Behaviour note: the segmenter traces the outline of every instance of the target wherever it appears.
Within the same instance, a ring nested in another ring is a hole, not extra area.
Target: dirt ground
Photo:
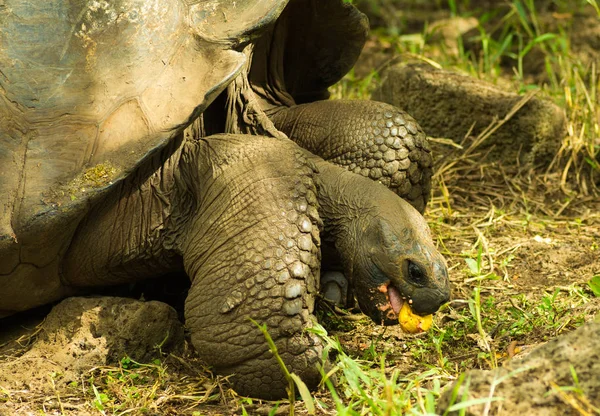
[[[426,215],[440,250],[447,258],[452,286],[452,302],[436,314],[433,332],[416,335],[405,334],[397,327],[376,326],[357,311],[334,313],[325,308],[322,315],[329,333],[338,337],[345,351],[352,357],[364,359],[385,356],[386,369],[404,374],[425,371],[433,366],[447,373],[450,380],[466,369],[489,369],[594,319],[600,309],[600,297],[595,296],[587,284],[593,276],[600,275],[600,197],[560,189],[560,173],[550,174],[509,165],[497,160],[484,160],[482,154],[474,153],[434,180],[434,195]],[[36,357],[41,366],[35,371],[22,359],[41,338],[41,324],[50,309],[46,307],[0,321],[0,369],[4,369],[0,385],[0,415],[97,415],[102,414],[195,415],[242,414],[242,404],[247,414],[268,414],[275,405],[238,398],[224,380],[213,376],[196,358],[191,348],[171,353],[157,352],[160,363],[141,364],[119,361],[78,369],[79,373],[65,377],[50,351]],[[474,324],[471,309],[476,289],[481,294],[482,334]],[[443,144],[436,144],[436,154],[447,155],[454,151]],[[123,407],[117,412],[107,406],[118,402],[139,407]],[[362,58],[370,66],[381,50]],[[283,401],[275,414],[285,414],[290,407]],[[315,395],[326,403],[332,403],[327,393],[321,392]],[[336,414],[331,407],[318,414]],[[437,169],[449,159],[438,158]],[[56,340],[55,348],[64,348],[64,344]],[[299,414],[305,413],[300,405]]]
[[[473,368],[492,369],[489,356],[481,345],[477,330],[468,319],[468,305],[475,287],[481,288],[484,322],[492,350],[499,364],[521,351],[529,349],[593,319],[600,309],[600,298],[593,296],[586,285],[592,276],[600,274],[600,201],[587,197],[572,198],[568,206],[552,195],[543,193],[540,176],[513,176],[506,182],[492,163],[475,168],[468,163],[461,168],[465,178],[450,173],[443,181],[451,199],[446,199],[438,188],[427,215],[435,237],[448,261],[453,289],[451,304],[436,315],[434,334],[406,335],[397,327],[376,326],[357,311],[348,315],[331,315],[324,321],[330,333],[337,336],[350,357],[362,358],[385,353],[386,368],[405,374],[426,370],[431,366],[441,366],[451,373]],[[6,384],[0,384],[0,415],[53,414],[89,415],[103,414],[95,404],[94,380],[110,387],[108,372],[119,373],[119,362],[101,367],[80,368],[79,378],[64,379],[53,363],[38,357],[45,364],[34,371],[25,364],[21,371],[10,364],[26,354],[40,336],[39,325],[49,308],[2,321],[0,340],[0,368],[11,368],[11,374],[1,374]],[[189,349],[184,352],[162,357],[166,373],[154,376],[164,400],[159,406],[154,402],[155,414],[241,414],[240,399],[225,384],[193,366],[200,364]],[[519,325],[513,313],[517,308],[530,313],[531,326],[510,332],[509,327]],[[266,414],[274,405],[255,402],[243,405],[248,414]],[[481,275],[493,275],[481,279],[470,271],[465,259],[478,257],[480,252]],[[440,353],[431,347],[430,337],[438,336],[449,326],[441,347],[444,363],[440,363]],[[536,313],[546,299],[553,296],[556,301],[546,307],[548,316]],[[323,392],[321,398],[325,403],[331,399]],[[283,403],[278,411],[285,414],[287,407]],[[65,348],[58,341],[55,348]],[[514,192],[517,187],[523,188],[523,192]]]

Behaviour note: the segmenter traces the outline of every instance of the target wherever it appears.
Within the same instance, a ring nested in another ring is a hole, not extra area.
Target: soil
[[[457,180],[461,187],[455,189],[451,216],[447,216],[439,196],[432,201],[428,215],[434,234],[446,250],[453,290],[451,306],[436,315],[435,322],[441,328],[459,315],[477,282],[468,282],[465,271],[464,253],[472,253],[480,234],[484,235],[488,249],[496,253],[510,253],[511,259],[507,265],[495,264],[495,271],[502,279],[486,281],[482,288],[482,303],[492,297],[500,313],[506,313],[515,297],[521,295],[533,301],[542,295],[560,291],[569,291],[573,285],[585,288],[591,277],[600,273],[600,205],[598,201],[573,203],[570,215],[562,215],[557,219],[545,218],[542,213],[527,214],[520,205],[525,201],[510,199],[506,194],[490,202],[487,207],[479,205],[479,194],[464,192],[465,188],[477,189],[479,185]],[[85,335],[71,336],[69,342],[60,341],[73,331],[72,326],[50,318],[50,329],[41,332],[39,326],[48,311],[47,307],[24,315],[2,320],[0,340],[0,415],[33,414],[43,408],[47,414],[61,414],[56,397],[63,397],[63,414],[82,415],[98,415],[98,411],[89,405],[93,397],[89,392],[74,394],[68,383],[74,380],[81,382],[93,376],[95,369],[117,361],[126,353],[107,354],[106,348],[95,355],[83,355],[73,362],[66,353],[82,352],[81,342]],[[349,356],[364,357],[372,353],[385,353],[388,371],[397,370],[402,374],[425,370],[428,363],[436,365],[437,359],[433,351],[419,351],[414,348],[416,339],[427,340],[427,334],[413,335],[405,334],[397,327],[382,327],[374,324],[356,311],[349,315],[341,315],[327,323],[330,334],[337,335]],[[530,333],[511,338],[491,338],[499,355],[505,358],[514,341],[519,349],[530,351],[536,346],[574,329],[584,322],[573,322],[558,330],[550,328],[537,328]],[[442,347],[443,355],[458,369],[490,369],[489,365],[478,358],[477,339],[464,338],[447,340]],[[192,407],[203,414],[240,414],[239,402],[225,384],[223,400]],[[570,311],[573,315],[582,313],[589,322],[600,311],[600,298],[591,297],[589,302]],[[190,368],[168,360],[164,355],[172,381],[190,377]],[[267,414],[274,405],[257,403],[244,406],[251,414]],[[160,414],[178,414],[189,407],[189,403],[175,404],[161,408]],[[489,212],[493,205],[498,211],[507,210],[511,219],[491,218]],[[189,346],[187,351],[178,355],[190,363],[198,362]],[[97,342],[86,350],[95,351],[103,346],[88,334],[87,338]],[[203,375],[204,383],[215,383],[213,376],[206,371]],[[48,343],[47,331],[57,334]],[[477,229],[479,225],[490,222],[494,225]],[[493,258],[499,261],[505,256],[495,254]],[[143,338],[148,336],[138,333],[136,337]],[[454,191],[450,180],[449,191]],[[511,325],[510,318],[503,323]],[[286,413],[285,406],[278,411]],[[155,340],[150,345],[159,343]]]
[[[475,153],[472,158],[463,160],[436,181],[433,199],[426,214],[434,235],[447,259],[453,286],[452,303],[434,317],[436,326],[441,328],[460,319],[475,287],[481,288],[482,304],[490,301],[493,305],[489,313],[504,317],[499,325],[512,325],[510,307],[526,308],[538,304],[542,297],[560,293],[572,294],[577,287],[588,299],[565,311],[557,311],[556,320],[565,323],[557,326],[535,327],[531,332],[495,338],[493,329],[489,331],[490,339],[501,365],[519,349],[528,351],[593,319],[600,309],[600,298],[593,296],[586,283],[594,276],[600,274],[600,200],[596,197],[558,191],[559,177],[531,171],[499,161],[478,159]],[[97,415],[103,413],[91,404],[95,396],[89,380],[101,377],[104,366],[113,365],[118,371],[123,350],[111,353],[90,334],[73,335],[73,324],[53,325],[51,319],[41,326],[48,312],[48,307],[0,320],[0,415],[42,414]],[[165,362],[168,372],[160,375],[162,401],[155,401],[144,414],[232,414],[241,414],[240,401],[224,382],[204,369],[189,347],[169,355],[164,351],[155,354]],[[382,327],[373,324],[357,311],[325,320],[330,334],[336,335],[349,355],[356,357],[385,352],[387,368],[404,374],[426,370],[429,364],[437,365],[439,359],[433,349],[418,349],[419,340],[428,341],[429,334],[407,335],[397,327]],[[445,340],[441,348],[448,367],[456,370],[492,368],[480,355],[481,349],[473,333]],[[359,63],[359,69],[390,58],[378,41],[368,43],[374,52],[361,58],[366,64]],[[464,258],[477,258],[480,246],[482,271],[495,277],[479,281],[470,276]],[[274,406],[270,403],[245,401],[245,410],[251,414],[267,414]],[[85,361],[90,355],[83,354],[73,361],[66,354],[84,353],[83,349],[98,353],[93,360]],[[563,320],[567,314],[582,316],[582,320]],[[452,154],[442,145],[438,150],[439,155]],[[289,408],[282,404],[276,414],[285,414]],[[441,156],[437,163],[438,170],[448,159]],[[142,361],[152,359],[148,354],[141,354]],[[325,394],[317,393],[322,400],[328,401]],[[78,388],[73,388],[72,381],[79,381]],[[84,344],[91,339],[96,340],[94,344]]]

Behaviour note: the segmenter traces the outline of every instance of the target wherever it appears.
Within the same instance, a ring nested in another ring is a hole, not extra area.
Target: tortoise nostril
[[[408,261],[408,277],[410,281],[420,286],[427,286],[427,275],[421,266],[409,260]]]

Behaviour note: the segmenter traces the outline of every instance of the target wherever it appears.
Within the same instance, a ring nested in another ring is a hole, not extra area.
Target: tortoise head
[[[388,199],[377,205],[374,212],[370,212],[367,216],[358,248],[353,252],[355,256],[350,265],[352,269],[349,276],[361,309],[366,314],[375,322],[387,325],[397,324],[400,310],[405,302],[409,303],[413,312],[422,316],[432,314],[450,299],[450,288],[446,262],[433,243],[430,231],[425,220],[410,204],[397,197]]]

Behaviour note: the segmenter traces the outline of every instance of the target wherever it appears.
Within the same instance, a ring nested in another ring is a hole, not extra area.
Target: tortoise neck
[[[97,201],[78,227],[64,260],[62,277],[64,283],[70,286],[102,286],[132,282],[137,279],[151,278],[182,269],[181,259],[177,253],[176,233],[173,231],[180,222],[183,199],[177,172],[182,150],[182,138],[179,134],[163,149],[151,156],[124,180],[114,185],[113,189],[102,199]]]
[[[252,47],[247,74],[253,92],[261,108],[267,112],[275,108],[292,106],[296,104],[294,98],[287,90],[285,82],[284,65],[284,39],[273,35],[276,29],[273,28],[258,39]]]

